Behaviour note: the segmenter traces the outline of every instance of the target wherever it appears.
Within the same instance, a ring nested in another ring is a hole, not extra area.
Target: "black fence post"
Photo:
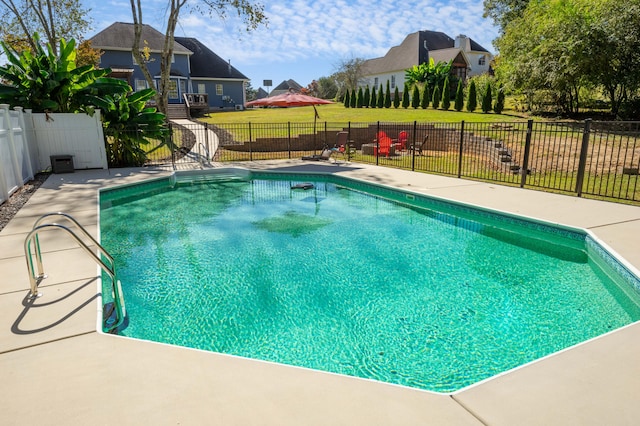
[[[212,161],[213,159],[210,150],[209,136],[208,129],[208,123],[204,123],[205,141],[207,160],[208,161]]]
[[[169,122],[169,132],[168,136],[169,140],[169,146],[171,149],[172,167],[175,171],[176,169],[176,159],[175,157],[176,153],[176,149],[173,140],[173,126],[171,122]]]
[[[380,123],[381,122],[377,121],[376,134],[376,139],[375,137],[376,142],[375,153],[375,164],[378,165],[379,165],[379,142],[378,136],[380,132]]]
[[[465,122],[463,119],[461,122],[460,138],[459,149],[458,170],[457,177],[461,179],[462,173],[462,164],[463,152],[464,136],[464,132]]]
[[[347,161],[349,161],[350,163],[351,157],[351,148],[350,144],[351,140],[351,124],[349,120],[348,125],[348,132],[347,141],[345,149],[347,153]]]
[[[413,147],[412,152],[412,159],[411,170],[415,172],[415,167],[416,147],[416,140],[417,126],[417,122],[418,121],[414,120],[412,136],[413,140],[410,146],[412,146]]]
[[[248,123],[249,137],[249,147],[250,161],[253,161],[252,144],[252,129],[251,122]]]
[[[523,188],[525,186],[528,173],[528,165],[530,153],[531,144],[533,127],[533,120],[528,120],[527,127],[527,131],[525,145],[525,149],[522,167],[521,168],[521,178],[520,187]]]
[[[291,151],[291,122],[287,122],[288,138],[287,137],[288,145],[288,158],[290,159],[292,158]]]
[[[589,142],[590,135],[590,131],[592,119],[586,119],[584,125],[583,135],[580,154],[579,161],[578,170],[576,180],[576,187],[575,191],[578,197],[581,197],[583,189],[583,184],[586,167],[587,153]]]

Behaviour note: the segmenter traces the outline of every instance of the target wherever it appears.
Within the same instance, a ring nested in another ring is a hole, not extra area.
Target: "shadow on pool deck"
[[[0,407],[3,420],[9,424],[82,424],[112,422],[123,424],[306,424],[489,424],[493,425],[560,424],[637,424],[640,411],[638,392],[640,385],[640,323],[630,326],[451,395],[441,395],[403,387],[293,367],[124,338],[97,333],[97,266],[64,235],[47,235],[42,242],[44,266],[49,277],[40,286],[43,296],[31,304],[25,300],[29,286],[22,244],[35,219],[44,213],[60,210],[71,214],[95,236],[97,232],[97,188],[169,174],[161,169],[86,170],[66,175],[52,175],[0,234],[0,317],[4,325],[0,334],[0,358],[3,380]],[[637,238],[640,233],[640,208],[482,183],[359,164],[308,164],[298,160],[241,163],[253,169],[273,169],[302,173],[325,171],[549,221],[591,229],[601,240],[626,258],[636,269],[640,266]]]

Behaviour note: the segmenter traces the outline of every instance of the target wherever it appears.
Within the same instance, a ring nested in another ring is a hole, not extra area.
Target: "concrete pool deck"
[[[44,268],[49,277],[39,285],[43,296],[30,303],[26,298],[29,286],[22,244],[36,219],[44,213],[63,211],[75,217],[93,236],[97,234],[97,189],[170,173],[161,169],[114,169],[82,171],[51,176],[0,234],[0,423],[5,425],[58,424],[140,424],[311,425],[344,424],[354,425],[431,424],[445,425],[639,424],[640,412],[640,322],[450,395],[443,395],[371,381],[276,364],[134,340],[97,332],[97,264],[68,237],[59,232],[41,234]],[[567,225],[589,229],[635,268],[640,270],[640,207],[619,204],[359,164],[310,164],[298,160],[240,163],[247,168],[306,172],[320,170]]]

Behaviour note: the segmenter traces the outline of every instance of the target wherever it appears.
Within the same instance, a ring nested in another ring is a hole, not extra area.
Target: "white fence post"
[[[0,104],[0,167],[0,190],[0,204],[8,200],[10,195],[7,181],[5,177],[5,171],[10,166],[7,164],[5,156],[2,155],[4,150],[3,146],[6,142],[8,145],[8,129],[9,125],[6,120],[4,114],[5,109],[9,110],[8,109],[8,104]]]

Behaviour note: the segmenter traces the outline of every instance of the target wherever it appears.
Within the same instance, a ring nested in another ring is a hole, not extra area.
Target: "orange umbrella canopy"
[[[331,101],[294,92],[289,92],[282,94],[256,100],[247,103],[246,106],[263,106],[286,107],[309,106],[313,105],[328,104],[335,103]]]

